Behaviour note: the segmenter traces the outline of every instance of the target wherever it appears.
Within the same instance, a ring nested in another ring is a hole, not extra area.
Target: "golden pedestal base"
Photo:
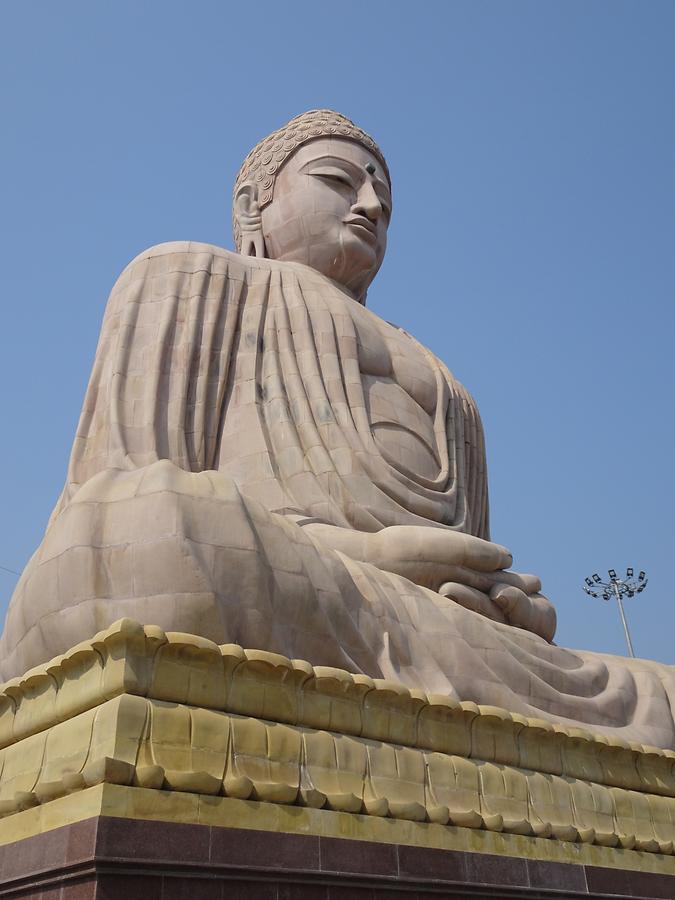
[[[0,688],[0,844],[10,844],[97,817],[232,829],[491,855],[504,858],[675,875],[675,754],[497,710],[408,690],[400,685],[231,645],[220,647],[204,639],[123,620],[67,653]]]

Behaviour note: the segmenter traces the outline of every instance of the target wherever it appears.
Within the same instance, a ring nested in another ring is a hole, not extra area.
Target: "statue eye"
[[[311,170],[310,175],[317,176],[342,183],[353,189],[354,189],[353,181],[347,173],[341,169],[331,166],[323,166]]]

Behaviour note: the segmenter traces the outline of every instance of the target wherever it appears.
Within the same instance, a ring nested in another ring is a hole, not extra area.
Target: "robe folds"
[[[437,384],[433,428],[438,473],[415,474],[377,441],[359,361],[359,337],[354,322],[355,303],[334,283],[305,266],[243,257],[210,245],[182,242],[152,247],[127,266],[111,293],[63,491],[41,543],[17,584],[0,642],[0,677],[10,678],[61,653],[124,616],[161,627],[346,669],[528,715],[575,723],[661,747],[675,747],[675,669],[664,664],[561,649],[528,632],[487,619],[430,590],[325,546],[302,527],[310,521],[371,533],[391,525],[417,525],[456,530],[489,539],[485,452],[480,420],[472,398],[438,359],[411,338],[360,307],[359,314],[421,351]]]

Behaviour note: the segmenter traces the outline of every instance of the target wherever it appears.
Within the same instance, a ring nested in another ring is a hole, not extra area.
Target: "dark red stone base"
[[[102,817],[97,817],[0,847],[0,896],[46,900],[431,900],[441,898],[522,898],[526,900],[590,898],[652,898],[675,900],[675,876],[498,856],[312,836]]]

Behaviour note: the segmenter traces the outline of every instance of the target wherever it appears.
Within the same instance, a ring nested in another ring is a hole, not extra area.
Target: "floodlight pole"
[[[611,583],[612,587],[619,609],[620,615],[624,630],[630,656],[635,659],[635,654],[624,610],[620,592],[617,581],[613,579]]]
[[[630,566],[626,571],[625,577],[619,577],[614,569],[608,569],[609,580],[605,583],[597,573],[584,579],[585,583],[583,589],[590,596],[608,601],[611,594],[616,598],[630,656],[635,659],[635,654],[623,606],[622,599],[624,594],[631,597],[641,593],[647,586],[648,580],[645,572],[641,570],[636,578],[634,574],[634,569]]]

